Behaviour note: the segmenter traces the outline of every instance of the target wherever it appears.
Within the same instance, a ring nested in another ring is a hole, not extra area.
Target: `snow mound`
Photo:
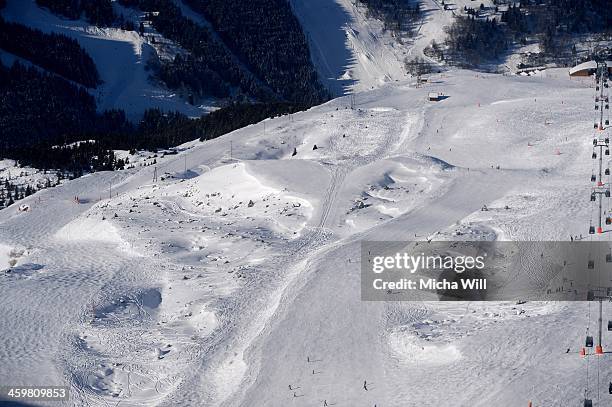
[[[345,223],[360,230],[371,226],[379,221],[398,217],[420,206],[425,201],[438,194],[452,177],[445,170],[452,167],[443,162],[421,157],[415,159],[385,160],[356,171],[358,175],[352,178],[359,181],[353,184],[350,189],[353,196],[352,202],[346,213]]]
[[[443,365],[455,362],[462,358],[462,354],[455,345],[442,343],[438,344],[428,341],[421,340],[407,331],[398,331],[390,334],[388,339],[390,347],[403,363],[425,365]]]
[[[118,230],[109,221],[90,218],[78,218],[59,229],[55,235],[56,238],[63,240],[89,241],[116,244],[121,244],[125,243],[119,234]]]
[[[250,172],[245,162],[218,167],[193,179],[186,187],[180,186],[170,188],[173,192],[178,193],[191,205],[193,211],[201,215],[225,217],[229,219],[243,218],[267,218],[275,224],[278,232],[288,231],[297,232],[305,226],[312,213],[312,206],[310,202],[289,192],[286,188],[281,188],[270,186],[254,172]]]
[[[0,271],[9,268],[14,267],[18,264],[20,259],[30,253],[26,249],[0,244]]]

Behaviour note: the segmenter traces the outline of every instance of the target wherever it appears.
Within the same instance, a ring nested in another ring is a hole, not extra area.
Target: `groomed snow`
[[[0,274],[0,344],[0,383],[70,385],[72,399],[63,405],[178,406],[353,406],[527,406],[580,405],[586,382],[594,400],[599,379],[601,406],[607,403],[605,388],[611,373],[608,354],[597,360],[577,357],[586,329],[595,330],[594,311],[582,303],[373,303],[360,301],[360,241],[365,240],[455,239],[518,240],[564,240],[586,233],[590,217],[589,189],[592,88],[589,79],[570,79],[566,70],[545,70],[531,76],[502,76],[455,70],[432,76],[426,85],[416,89],[403,72],[402,58],[419,55],[469,1],[456,0],[454,10],[444,10],[436,0],[424,1],[425,20],[413,42],[401,46],[348,0],[292,0],[292,5],[307,34],[316,68],[336,95],[355,91],[355,110],[346,96],[301,113],[267,120],[205,143],[195,141],[178,147],[179,155],[133,156],[136,168],[118,172],[92,174],[24,199],[32,209],[24,214],[13,207],[0,211],[0,270],[13,258],[12,272]],[[100,42],[107,33],[82,33],[79,22],[61,21],[27,2],[9,2],[8,15],[41,25]],[[134,56],[134,39],[105,39]],[[450,96],[439,102],[428,102],[430,91]],[[121,84],[121,76],[111,76],[107,83]],[[604,350],[611,344],[605,335]]]
[[[370,303],[360,301],[359,241],[363,240],[454,239],[569,240],[570,235],[584,234],[591,214],[587,194],[591,162],[588,142],[592,91],[589,80],[570,80],[565,70],[548,70],[545,74],[528,77],[477,74],[466,70],[436,75],[428,85],[416,89],[407,82],[357,94],[354,111],[347,96],[306,111],[255,124],[212,141],[188,143],[178,148],[179,155],[158,155],[156,164],[113,173],[96,173],[38,193],[22,201],[32,208],[25,214],[12,207],[0,212],[0,256],[5,262],[9,248],[23,248],[13,272],[0,274],[0,327],[11,334],[0,335],[0,381],[21,384],[67,384],[73,389],[69,405],[199,405],[222,406],[339,405],[499,405],[575,405],[583,395],[585,361],[576,356],[589,318],[587,304],[523,303]],[[428,92],[443,92],[450,97],[440,102],[428,102]],[[605,355],[600,362],[601,378],[612,373]]]

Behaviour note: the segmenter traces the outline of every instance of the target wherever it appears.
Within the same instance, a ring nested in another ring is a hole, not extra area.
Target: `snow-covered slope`
[[[569,79],[565,70],[554,70],[528,78],[455,71],[433,77],[429,84],[417,89],[405,81],[357,94],[354,111],[347,96],[307,111],[255,124],[212,141],[183,144],[178,155],[158,158],[158,165],[111,173],[96,173],[38,193],[22,202],[32,206],[26,214],[13,208],[0,211],[0,265],[15,259],[15,267],[0,276],[0,382],[20,384],[65,384],[72,387],[69,405],[176,406],[302,406],[331,405],[527,406],[577,405],[583,394],[585,362],[597,370],[594,360],[577,357],[588,318],[587,304],[413,303],[372,303],[360,301],[359,241],[363,240],[452,239],[458,234],[487,239],[568,240],[570,235],[584,234],[590,215],[587,193],[591,151],[585,138],[591,125],[591,83]],[[606,355],[599,362],[601,384],[612,372]],[[427,101],[428,92],[443,92],[450,97],[438,103]],[[599,378],[589,375],[591,390]]]
[[[426,55],[423,51],[433,43],[442,44],[446,36],[445,28],[452,24],[456,16],[466,16],[465,8],[479,9],[481,3],[485,8],[478,13],[480,18],[495,18],[499,21],[501,17],[501,10],[495,11],[495,6],[491,0],[474,1],[470,0],[458,0],[444,3],[438,0],[421,0],[422,18],[414,28],[412,37],[402,33],[400,38],[385,30],[382,22],[376,19],[367,17],[366,8],[354,0],[291,0],[292,7],[308,37],[313,62],[325,84],[338,96],[352,92],[358,92],[373,89],[406,79],[408,75],[404,66],[405,59],[421,57],[443,70],[447,68],[445,64]],[[500,66],[502,70],[516,70],[516,66],[521,60],[521,52],[538,52],[538,45],[535,41],[525,46],[519,46],[508,54],[505,61],[497,61],[492,67]]]
[[[95,94],[99,110],[118,108],[124,110],[130,119],[138,119],[146,108],[160,108],[166,111],[179,111],[191,116],[199,116],[210,110],[214,101],[198,106],[190,105],[175,92],[170,91],[151,81],[147,63],[152,54],[156,52],[151,44],[147,42],[135,31],[126,31],[115,28],[100,28],[93,26],[82,20],[71,20],[63,19],[36,5],[35,0],[9,0],[1,15],[7,20],[20,23],[47,33],[54,32],[63,34],[77,40],[93,59],[104,83],[96,90]],[[166,41],[158,41],[157,47],[161,47]],[[156,32],[149,32],[149,36],[155,36]]]
[[[415,29],[413,38],[397,38],[384,29],[383,23],[379,20],[367,17],[365,7],[355,5],[355,0],[292,0],[292,7],[308,37],[312,58],[320,76],[336,96],[355,91],[369,90],[391,83],[406,79],[407,75],[404,66],[404,59],[416,56],[428,58],[422,52],[434,40],[441,44],[445,36],[444,28],[452,23],[454,14],[463,14],[463,6],[474,7],[474,3],[468,0],[456,1],[446,10],[438,0],[426,0],[421,2],[423,18]],[[486,0],[482,3],[486,6],[491,6],[491,1]]]
[[[404,79],[406,75],[403,65],[401,54],[407,50],[388,34],[383,31],[381,21],[366,18],[362,9],[356,8],[350,0],[292,0],[292,7],[308,38],[313,62],[325,84],[336,96],[355,91],[368,90],[393,81]]]

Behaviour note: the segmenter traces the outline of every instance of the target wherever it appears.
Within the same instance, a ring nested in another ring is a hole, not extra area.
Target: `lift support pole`
[[[598,329],[598,338],[596,352],[599,354],[603,353],[602,340],[602,309],[603,299],[599,298],[599,308]]]

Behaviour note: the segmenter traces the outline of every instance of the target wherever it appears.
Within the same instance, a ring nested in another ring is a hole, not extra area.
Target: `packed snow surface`
[[[570,80],[565,70],[551,70],[533,77],[487,75],[459,70],[434,76],[420,89],[405,81],[356,94],[355,110],[346,96],[307,111],[254,124],[212,141],[186,143],[176,155],[158,155],[156,163],[123,171],[92,174],[40,192],[22,201],[32,209],[20,213],[14,205],[0,212],[0,382],[4,384],[69,385],[72,399],[62,405],[120,406],[313,406],[325,404],[341,406],[527,406],[577,405],[584,393],[586,363],[594,373],[599,365],[602,387],[610,376],[609,356],[581,359],[577,354],[589,322],[589,306],[581,303],[502,303],[364,302],[360,300],[360,240],[458,239],[569,240],[570,235],[585,234],[589,219],[590,132],[593,89],[589,80]],[[429,92],[442,92],[450,97],[437,103],[428,101]],[[598,375],[589,375],[589,387],[594,398]]]

